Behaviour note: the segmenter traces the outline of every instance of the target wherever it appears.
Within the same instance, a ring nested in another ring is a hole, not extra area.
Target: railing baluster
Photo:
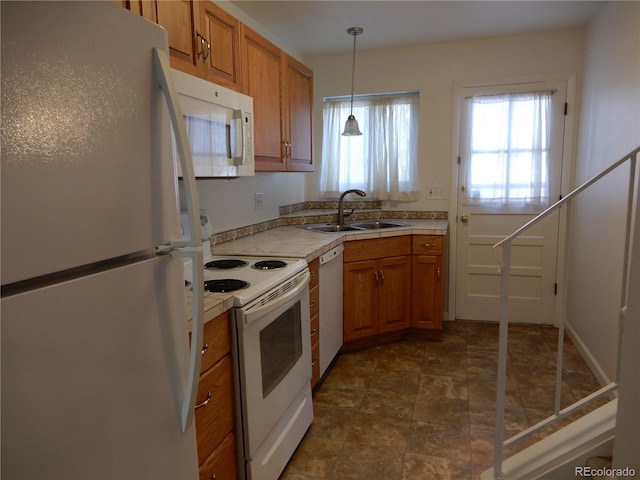
[[[507,352],[508,326],[508,311],[510,280],[511,254],[511,241],[509,240],[503,244],[503,256],[501,278],[502,278],[501,293],[501,314],[499,328],[498,379],[496,397],[496,436],[494,470],[495,474],[494,479],[502,479],[503,438],[504,426],[504,413],[506,386]]]
[[[567,308],[567,291],[569,264],[568,255],[564,255],[563,278],[558,338],[558,347],[556,361],[556,380],[554,406],[554,415],[505,441],[504,436],[504,411],[505,407],[509,306],[509,300],[512,240],[552,212],[567,203],[567,218],[570,218],[570,201],[577,195],[628,161],[630,161],[629,190],[624,258],[623,285],[621,304],[623,311],[626,304],[628,267],[631,227],[634,216],[638,214],[639,205],[636,193],[640,187],[640,174],[637,169],[637,161],[640,154],[640,146],[574,190],[511,234],[494,245],[493,250],[502,245],[503,249],[501,279],[501,290],[499,334],[498,375],[496,398],[496,423],[494,461],[494,480],[503,480],[503,458],[504,448],[528,436],[549,424],[567,416],[595,400],[617,389],[617,383],[613,382],[561,411],[562,376],[566,312]],[[567,239],[570,235],[569,225],[567,231]]]

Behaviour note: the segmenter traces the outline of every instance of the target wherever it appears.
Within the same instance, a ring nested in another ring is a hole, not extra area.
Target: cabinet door
[[[165,0],[156,2],[157,23],[167,29],[171,66],[192,75],[197,75],[198,65],[198,54],[202,55],[202,46],[197,30],[196,20],[198,0]]]
[[[283,76],[282,71],[282,51],[270,42],[241,23],[241,31],[243,46],[242,50],[243,92],[254,98],[254,146],[256,171],[285,171],[283,138],[282,109]]]
[[[378,328],[380,333],[398,330],[409,327],[410,323],[411,307],[411,256],[406,256],[381,259],[379,263],[379,293]]]
[[[157,24],[157,19],[156,0],[129,0],[129,9],[133,12]],[[127,0],[122,0],[122,3],[125,4]]]
[[[209,480],[213,479],[224,480],[229,479],[234,480],[239,478],[237,466],[236,447],[236,441],[234,433],[230,432],[225,438],[204,462],[200,466],[200,480]]]
[[[286,74],[286,84],[285,105],[286,123],[285,150],[287,171],[313,171],[312,154],[312,113],[313,91],[313,72],[295,59],[289,56],[285,56],[286,64],[285,70]]]
[[[412,320],[411,325],[416,328],[433,329],[442,329],[444,281],[443,256],[414,255],[412,269]]]
[[[203,462],[211,453],[214,449],[234,427],[233,400],[233,381],[232,372],[233,368],[231,359],[228,354],[214,366],[201,375],[196,403],[195,418],[199,463]]]
[[[378,262],[374,260],[344,263],[344,283],[343,287],[344,303],[344,342],[371,336],[377,333],[378,301],[378,290],[376,280]]]
[[[240,40],[239,21],[219,7],[208,0],[202,0],[200,4],[200,11],[201,33],[210,46],[203,54],[201,69],[202,77],[218,84],[237,91],[241,90],[240,75]]]

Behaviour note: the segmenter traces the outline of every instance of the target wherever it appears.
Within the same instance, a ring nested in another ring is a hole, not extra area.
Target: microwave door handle
[[[232,153],[234,165],[243,165],[245,156],[244,133],[244,129],[243,114],[242,110],[233,110],[233,115],[232,120],[236,127],[234,130],[235,135],[235,139],[236,151]],[[239,155],[233,156],[233,153],[239,153]]]
[[[201,247],[201,234],[200,213],[196,185],[193,163],[190,150],[182,111],[175,88],[173,84],[168,56],[164,51],[154,48],[154,61],[155,71],[167,103],[176,141],[176,148],[179,156],[185,190],[186,204],[191,236],[188,240],[177,239],[170,242],[172,247]]]

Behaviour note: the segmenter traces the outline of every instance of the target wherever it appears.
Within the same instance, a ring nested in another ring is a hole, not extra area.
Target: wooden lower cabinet
[[[344,343],[366,338],[379,334],[405,329],[410,326],[411,312],[411,236],[403,236],[369,240],[348,241],[345,245],[343,292],[344,298]]]
[[[414,235],[412,241],[412,313],[411,326],[416,328],[434,330],[442,330],[445,284],[444,255],[445,251],[443,236],[427,235]]]
[[[195,419],[198,457],[201,479],[237,479],[237,461],[235,431],[233,364],[231,353],[231,329],[229,312],[225,312],[205,323],[203,338],[201,372],[196,400]]]
[[[234,432],[230,432],[209,456],[200,466],[199,476],[200,480],[236,480],[238,476],[236,449],[236,438]]]
[[[310,335],[312,354],[311,363],[312,367],[311,386],[313,388],[319,380],[320,376],[320,334],[319,311],[319,260],[316,259],[309,262],[310,278],[310,323]]]
[[[411,326],[416,328],[442,330],[444,279],[443,256],[414,255],[412,261],[412,315]]]

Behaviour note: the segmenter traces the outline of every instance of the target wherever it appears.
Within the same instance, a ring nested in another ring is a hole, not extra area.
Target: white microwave
[[[172,75],[182,111],[194,165],[194,173],[197,178],[255,176],[254,156],[253,117],[253,98],[174,69],[172,69]],[[174,158],[177,158],[177,152],[174,144]]]

